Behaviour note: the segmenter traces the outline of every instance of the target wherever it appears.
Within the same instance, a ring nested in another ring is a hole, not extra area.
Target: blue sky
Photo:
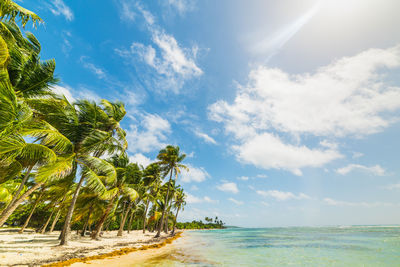
[[[109,1],[23,0],[19,4],[36,12],[46,22],[32,30],[42,44],[42,59],[56,58],[56,72],[62,82],[54,90],[73,100],[79,98],[120,100],[125,103],[128,113],[122,124],[127,131],[131,159],[145,165],[153,161],[160,148],[167,144],[179,145],[186,154],[190,171],[179,178],[188,195],[186,208],[180,220],[189,220],[217,216],[230,225],[255,227],[303,225],[372,224],[398,224],[400,220],[400,166],[399,162],[400,138],[400,31],[399,2],[374,0],[296,1],[199,1],[191,0],[137,1],[121,0]]]

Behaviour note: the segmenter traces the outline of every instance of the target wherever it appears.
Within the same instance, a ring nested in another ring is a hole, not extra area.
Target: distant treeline
[[[215,217],[214,221],[212,218],[206,217],[205,218],[205,223],[201,220],[198,221],[194,220],[191,222],[187,222],[181,223],[183,222],[177,222],[176,227],[179,229],[221,229],[225,228],[225,223],[222,222],[222,220],[218,220],[218,217]]]

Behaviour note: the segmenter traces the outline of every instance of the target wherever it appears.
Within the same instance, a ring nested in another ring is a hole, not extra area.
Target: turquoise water
[[[149,266],[287,266],[400,266],[400,227],[383,227],[354,226],[350,227],[302,227],[280,228],[246,229],[242,228],[233,229],[195,231],[185,232],[184,237],[175,241],[172,252],[154,259],[146,265]]]

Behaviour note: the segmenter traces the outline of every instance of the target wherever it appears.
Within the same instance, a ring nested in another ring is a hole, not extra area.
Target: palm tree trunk
[[[62,206],[62,205],[65,200],[67,196],[67,194],[65,194],[63,198],[59,203],[59,207],[55,217],[52,223],[51,227],[49,231],[49,233],[52,233],[59,218],[61,214]]]
[[[171,168],[170,174],[170,178],[169,180],[167,189],[167,193],[165,197],[164,206],[163,210],[160,224],[159,224],[157,233],[155,237],[156,238],[160,237],[162,227],[166,209],[167,205],[168,195],[169,195],[170,185],[172,178],[172,170]]]
[[[7,213],[8,209],[12,208],[15,202],[18,198],[25,184],[29,177],[29,175],[31,171],[33,168],[33,166],[32,166],[30,167],[29,167],[22,180],[17,190],[14,194],[12,199],[5,209],[1,212],[0,217],[1,218]],[[1,224],[0,227],[2,226]]]
[[[60,236],[61,242],[60,240],[60,245],[67,245],[70,232],[70,225],[74,209],[78,195],[84,179],[84,176],[81,176],[81,177],[78,184],[73,196],[64,224],[62,232]]]
[[[22,190],[25,184],[29,177],[29,175],[31,172],[33,168],[33,166],[30,166],[27,170],[16,192],[15,192],[11,201],[8,205],[7,208],[13,205],[13,204],[18,198],[18,197]]]
[[[109,230],[109,226],[111,225],[112,219],[110,218],[107,222],[106,227],[104,227],[105,231],[108,232]]]
[[[51,227],[49,231],[49,233],[52,233],[59,218],[61,214],[61,211],[62,207],[60,206],[54,219],[52,223]]]
[[[44,184],[42,183],[38,183],[22,194],[13,204],[13,205],[6,209],[4,211],[0,217],[0,227],[4,226],[3,225],[15,210],[25,199],[37,189]]]
[[[123,205],[123,209],[120,215],[120,225],[122,221],[125,213],[126,206],[126,202],[124,200]]]
[[[129,234],[132,226],[132,221],[134,213],[134,210],[130,210],[130,217],[128,223],[128,225],[127,230]]]
[[[146,224],[147,212],[149,203],[149,199],[148,197],[146,204],[145,210],[143,218],[143,235],[145,232]]]
[[[180,206],[178,206],[178,207],[175,218],[173,225],[172,232],[171,234],[174,235],[175,231],[175,227],[177,220],[178,215],[180,208]]]
[[[51,219],[53,214],[54,214],[55,209],[53,209],[49,217],[48,218],[48,219],[44,225],[43,226],[40,233],[43,234],[44,234],[47,227]]]
[[[113,196],[108,205],[104,214],[98,223],[95,230],[91,235],[91,238],[97,240],[99,239],[99,236],[105,221],[111,210],[113,206],[113,202],[117,194],[114,196]]]
[[[29,222],[39,202],[44,192],[43,193],[44,189],[43,187],[39,196],[38,196],[30,213],[24,224],[20,230],[19,233],[23,233]]]
[[[82,230],[81,235],[83,238],[85,235],[86,229],[89,223],[90,217],[92,211],[92,207],[90,207],[89,213],[87,217],[87,219],[84,225]]]
[[[123,231],[127,217],[133,203],[132,200],[128,205],[128,207],[125,213],[121,222],[119,230],[117,236],[121,236],[123,235]]]
[[[169,211],[167,211],[164,221],[164,231],[167,235],[168,233],[168,223],[169,215]]]

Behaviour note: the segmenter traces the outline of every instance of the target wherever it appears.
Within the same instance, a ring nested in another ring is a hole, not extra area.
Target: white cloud
[[[200,189],[196,186],[196,185],[192,185],[190,188],[191,191],[196,191]]]
[[[82,87],[77,90],[75,90],[73,91],[76,96],[77,99],[86,99],[90,101],[100,102],[101,98],[98,94],[93,91]]]
[[[185,13],[194,9],[195,4],[193,0],[168,0],[167,2],[168,4],[176,9],[180,15],[184,15]]]
[[[181,180],[183,183],[196,182],[202,182],[208,178],[210,176],[204,168],[197,168],[189,164],[186,164],[186,165],[189,169],[189,171],[187,171],[183,170],[181,173]]]
[[[207,143],[213,144],[217,144],[217,143],[213,138],[206,134],[199,131],[194,131],[195,135],[200,138],[201,138]]]
[[[186,193],[186,201],[188,204],[205,203],[214,203],[217,201],[213,200],[207,196],[201,197],[197,197],[188,193]]]
[[[197,49],[191,49],[183,48],[172,35],[168,34],[155,23],[154,16],[142,6],[137,3],[136,7],[146,21],[146,25],[152,36],[152,45],[143,45],[145,44],[135,42],[131,45],[130,50],[115,50],[119,55],[133,61],[134,62],[138,60],[145,63],[159,75],[154,78],[154,75],[151,75],[154,80],[154,87],[163,90],[168,90],[174,93],[179,93],[179,91],[187,80],[201,76],[204,72],[195,64]]]
[[[256,193],[264,197],[271,197],[279,201],[284,201],[293,199],[296,200],[302,200],[311,199],[311,197],[303,193],[299,193],[298,196],[291,192],[287,192],[275,190],[270,190],[266,191],[260,190],[256,190]]]
[[[72,49],[72,45],[69,39],[73,36],[72,35],[71,32],[67,31],[63,31],[62,34],[63,42],[61,46],[61,49],[63,53],[64,53],[66,57],[69,57],[69,54]]]
[[[399,183],[386,186],[385,185],[385,189],[392,190],[400,190],[400,181]]]
[[[350,164],[342,168],[340,168],[336,170],[339,174],[344,175],[345,175],[355,170],[359,170],[378,176],[384,176],[385,174],[385,170],[379,165],[372,166],[368,167],[363,165],[355,164]]]
[[[155,23],[155,17],[141,5],[137,2],[136,5],[137,8],[143,16],[147,24],[151,26]]]
[[[141,166],[146,167],[152,163],[156,161],[152,160],[141,153],[137,153],[129,157],[130,162],[137,163],[140,165],[143,165]]]
[[[134,21],[136,16],[136,14],[134,11],[134,2],[132,1],[128,1],[124,0],[119,2],[121,5],[120,10],[122,19],[128,21]]]
[[[400,206],[400,204],[383,202],[352,202],[336,200],[329,198],[324,198],[323,201],[326,204],[332,206],[338,206],[357,207],[364,207],[368,208],[375,207],[380,207],[384,206],[387,207]]]
[[[370,49],[351,57],[344,57],[311,73],[292,75],[279,69],[260,66],[252,70],[249,75],[249,82],[244,86],[239,86],[234,102],[230,104],[221,100],[209,106],[209,116],[212,120],[223,123],[227,134],[232,134],[236,143],[231,146],[239,161],[252,164],[265,169],[275,168],[280,169],[287,169],[299,174],[302,167],[318,167],[341,157],[336,143],[325,141],[335,138],[348,137],[360,137],[379,132],[395,121],[395,113],[400,107],[400,88],[385,82],[381,69],[392,69],[400,66],[400,45],[386,49]],[[301,146],[301,140],[303,136],[320,139],[321,143],[316,145]]]
[[[240,145],[234,145],[233,148],[236,154],[237,159],[242,162],[252,164],[258,167],[266,169],[274,168],[277,169],[288,169],[296,175],[302,175],[301,168],[306,167],[319,167],[333,160],[341,157],[340,153],[331,149],[311,149],[305,146],[297,146],[283,143],[278,136],[273,135],[269,133],[264,133],[255,136]]]
[[[264,201],[261,201],[261,204],[267,207],[271,205],[270,204]]]
[[[127,90],[123,90],[125,91],[118,97],[123,101],[126,106],[130,106],[131,109],[136,110],[136,107],[140,104],[144,103],[145,99],[145,96],[142,94],[135,92]]]
[[[353,152],[352,155],[353,160],[354,159],[359,158],[363,156],[364,156],[364,154],[360,152]]]
[[[191,152],[186,154],[186,158],[193,158],[195,155],[194,151]]]
[[[64,95],[67,100],[71,103],[72,103],[76,100],[75,99],[72,94],[72,89],[70,87],[66,86],[65,87],[57,85],[53,85],[55,86],[52,86],[52,91],[57,94],[60,95]]]
[[[245,181],[249,180],[249,177],[248,176],[241,176],[236,178],[239,180]]]
[[[52,91],[57,94],[60,95],[64,95],[69,102],[72,103],[80,99],[87,99],[87,100],[99,102],[102,98],[93,91],[85,88],[80,88],[77,90],[74,89],[69,86],[65,85],[63,86],[55,85],[53,86],[52,87]]]
[[[229,200],[237,205],[242,205],[244,202],[237,200],[233,198],[229,198],[228,200]]]
[[[97,66],[90,62],[88,62],[88,57],[84,56],[81,56],[80,61],[83,65],[83,67],[87,69],[94,74],[100,79],[102,79],[106,78],[106,74],[104,70],[101,68]]]
[[[239,191],[236,184],[232,182],[227,182],[217,186],[217,189],[221,191],[234,193],[235,194],[239,192]]]
[[[134,153],[139,152],[145,152],[145,153],[159,149],[167,145],[163,142],[167,140],[167,136],[171,131],[171,127],[168,121],[162,118],[156,114],[144,114],[141,123],[141,129],[139,129],[137,125],[131,124],[129,129],[127,131],[127,135],[126,137],[130,145],[127,150]]]
[[[57,16],[59,15],[63,15],[68,21],[72,21],[74,17],[74,15],[71,9],[61,0],[51,0],[49,5],[48,5],[50,10],[53,14]]]
[[[259,174],[255,177],[260,178],[267,178],[269,177],[265,174]]]

